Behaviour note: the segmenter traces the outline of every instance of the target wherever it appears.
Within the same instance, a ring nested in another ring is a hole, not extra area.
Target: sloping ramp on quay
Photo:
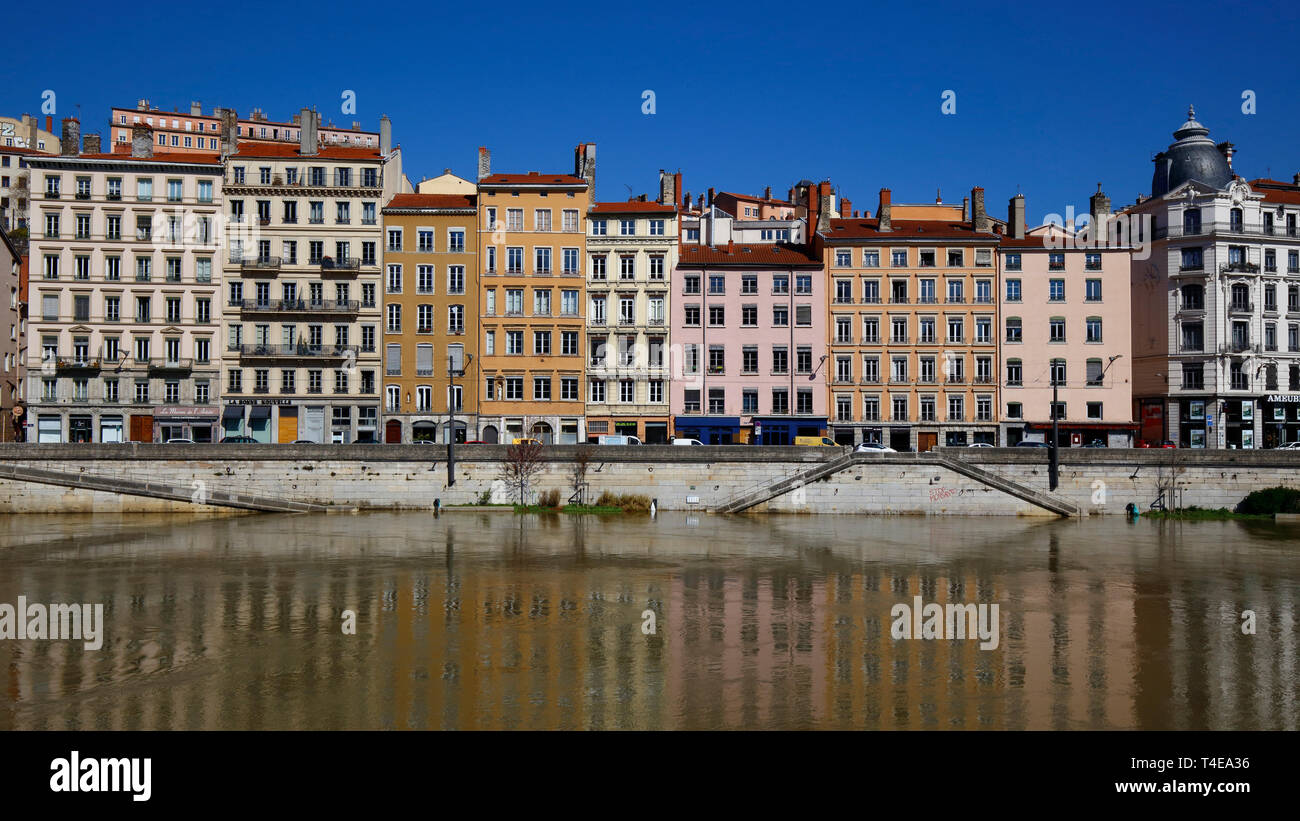
[[[326,505],[301,501],[249,495],[202,488],[202,492],[192,486],[180,486],[163,482],[154,482],[48,470],[9,464],[0,464],[0,479],[62,486],[72,488],[123,494],[268,512],[353,512],[355,508],[348,506]]]
[[[715,513],[734,513],[743,511],[783,494],[848,468],[855,463],[854,454],[850,452],[834,459],[819,464],[790,476],[783,477],[769,484],[746,490],[716,508]]]
[[[849,453],[790,476],[784,477],[762,486],[746,490],[714,509],[719,513],[737,513],[858,464],[882,462],[876,454],[859,454]],[[1041,492],[1015,481],[976,467],[950,456],[935,454],[923,454],[921,459],[908,462],[912,464],[936,464],[1062,517],[1076,517],[1082,514],[1074,504],[1050,494]]]
[[[959,459],[942,454],[936,456],[935,461],[948,469],[1063,517],[1079,517],[1081,513],[1077,506],[1061,498],[1039,491],[1010,479],[973,466]]]

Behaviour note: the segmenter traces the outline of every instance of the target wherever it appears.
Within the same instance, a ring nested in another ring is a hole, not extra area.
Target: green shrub
[[[538,500],[538,505],[547,508],[554,508],[559,506],[560,502],[560,491],[557,489],[551,489],[540,493]]]
[[[1280,513],[1300,513],[1300,490],[1279,486],[1252,492],[1239,503],[1236,509],[1236,513],[1252,515],[1270,515]]]

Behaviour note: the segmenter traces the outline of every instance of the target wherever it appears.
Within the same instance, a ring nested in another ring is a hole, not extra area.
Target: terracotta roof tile
[[[49,155],[49,159],[105,160],[117,162],[134,162],[143,163],[152,162],[168,164],[181,163],[213,165],[221,165],[220,156],[214,153],[190,152],[167,152],[155,153],[150,157],[135,157],[128,153],[115,152],[113,153],[85,154],[65,158],[58,155]]]
[[[692,245],[681,245],[679,252],[679,266],[687,267],[702,266],[723,266],[727,265],[777,267],[792,266],[822,268],[822,261],[811,254],[808,246],[796,245],[740,244],[728,246]]]
[[[371,160],[383,159],[379,148],[352,147],[323,144],[319,145],[317,154],[311,155],[300,155],[300,143],[294,142],[281,143],[252,140],[239,140],[236,156],[258,158],[300,157],[304,159]]]
[[[592,209],[592,213],[609,213],[613,214],[624,213],[657,213],[672,214],[676,212],[676,208],[670,204],[666,205],[656,202],[628,201],[626,202],[600,202],[595,204]]]
[[[440,194],[423,194],[411,193],[409,194],[396,194],[383,210],[398,209],[471,209],[476,207],[476,195]]]
[[[940,220],[892,220],[892,231],[879,231],[879,218],[865,219],[840,218],[831,220],[831,230],[825,234],[826,240],[831,243],[838,239],[878,239],[882,241],[893,239],[997,239],[998,235],[991,232],[975,232],[968,223]]]
[[[519,185],[586,185],[586,179],[566,174],[545,174],[537,172],[529,172],[525,174],[492,174],[479,181],[479,185],[496,185],[500,186]]]

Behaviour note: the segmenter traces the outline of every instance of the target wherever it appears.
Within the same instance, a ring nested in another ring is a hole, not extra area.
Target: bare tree
[[[519,504],[527,504],[528,492],[533,479],[545,467],[542,458],[543,446],[537,441],[510,445],[507,449],[505,460],[501,464],[499,478],[507,484]]]
[[[586,476],[591,459],[590,447],[586,445],[580,445],[576,450],[574,461],[570,470],[570,480],[573,493],[570,499],[578,504],[585,504]]]

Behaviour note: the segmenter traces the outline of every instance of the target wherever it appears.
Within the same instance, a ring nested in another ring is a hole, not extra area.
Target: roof
[[[21,263],[23,256],[14,245],[7,231],[2,227],[0,227],[0,237],[8,248],[12,256]],[[21,273],[20,275],[20,285],[21,283]]]
[[[58,156],[57,153],[53,153],[25,147],[13,146],[0,146],[0,153],[32,155],[53,156]]]
[[[670,214],[677,213],[674,205],[648,201],[628,201],[626,202],[603,202],[595,203],[591,210],[592,213],[661,213]]]
[[[830,231],[822,233],[828,242],[839,240],[877,240],[884,242],[892,240],[919,239],[997,240],[1000,236],[991,232],[975,232],[969,223],[943,220],[891,220],[891,231],[879,231],[879,219],[832,218]]]
[[[795,204],[787,201],[768,197],[729,192],[719,192],[715,197],[715,201],[718,196],[728,196],[739,200],[743,200],[768,205],[788,207],[794,207]]]
[[[492,174],[479,181],[479,185],[498,186],[520,186],[575,185],[586,186],[587,182],[584,178],[565,174],[545,174],[533,171],[526,174]]]
[[[680,247],[678,267],[715,266],[728,265],[770,267],[822,267],[822,261],[811,255],[809,247],[799,245],[750,244],[730,244],[726,246],[686,245]]]
[[[201,152],[165,152],[155,153],[149,157],[137,157],[127,152],[113,152],[115,153],[81,154],[71,156],[47,155],[42,159],[55,160],[81,160],[140,163],[221,165],[220,154]]]
[[[472,195],[438,194],[426,194],[409,193],[395,195],[383,210],[387,212],[397,209],[424,209],[429,210],[472,209],[476,208],[476,197]]]
[[[277,142],[253,140],[239,140],[236,156],[259,158],[285,158],[356,160],[381,160],[383,156],[378,148],[354,147],[323,144],[319,145],[317,153],[312,155],[302,155],[300,151],[301,145],[296,142]]]
[[[1248,182],[1252,189],[1263,195],[1265,202],[1288,204],[1300,204],[1300,185],[1268,179],[1258,179]]]

